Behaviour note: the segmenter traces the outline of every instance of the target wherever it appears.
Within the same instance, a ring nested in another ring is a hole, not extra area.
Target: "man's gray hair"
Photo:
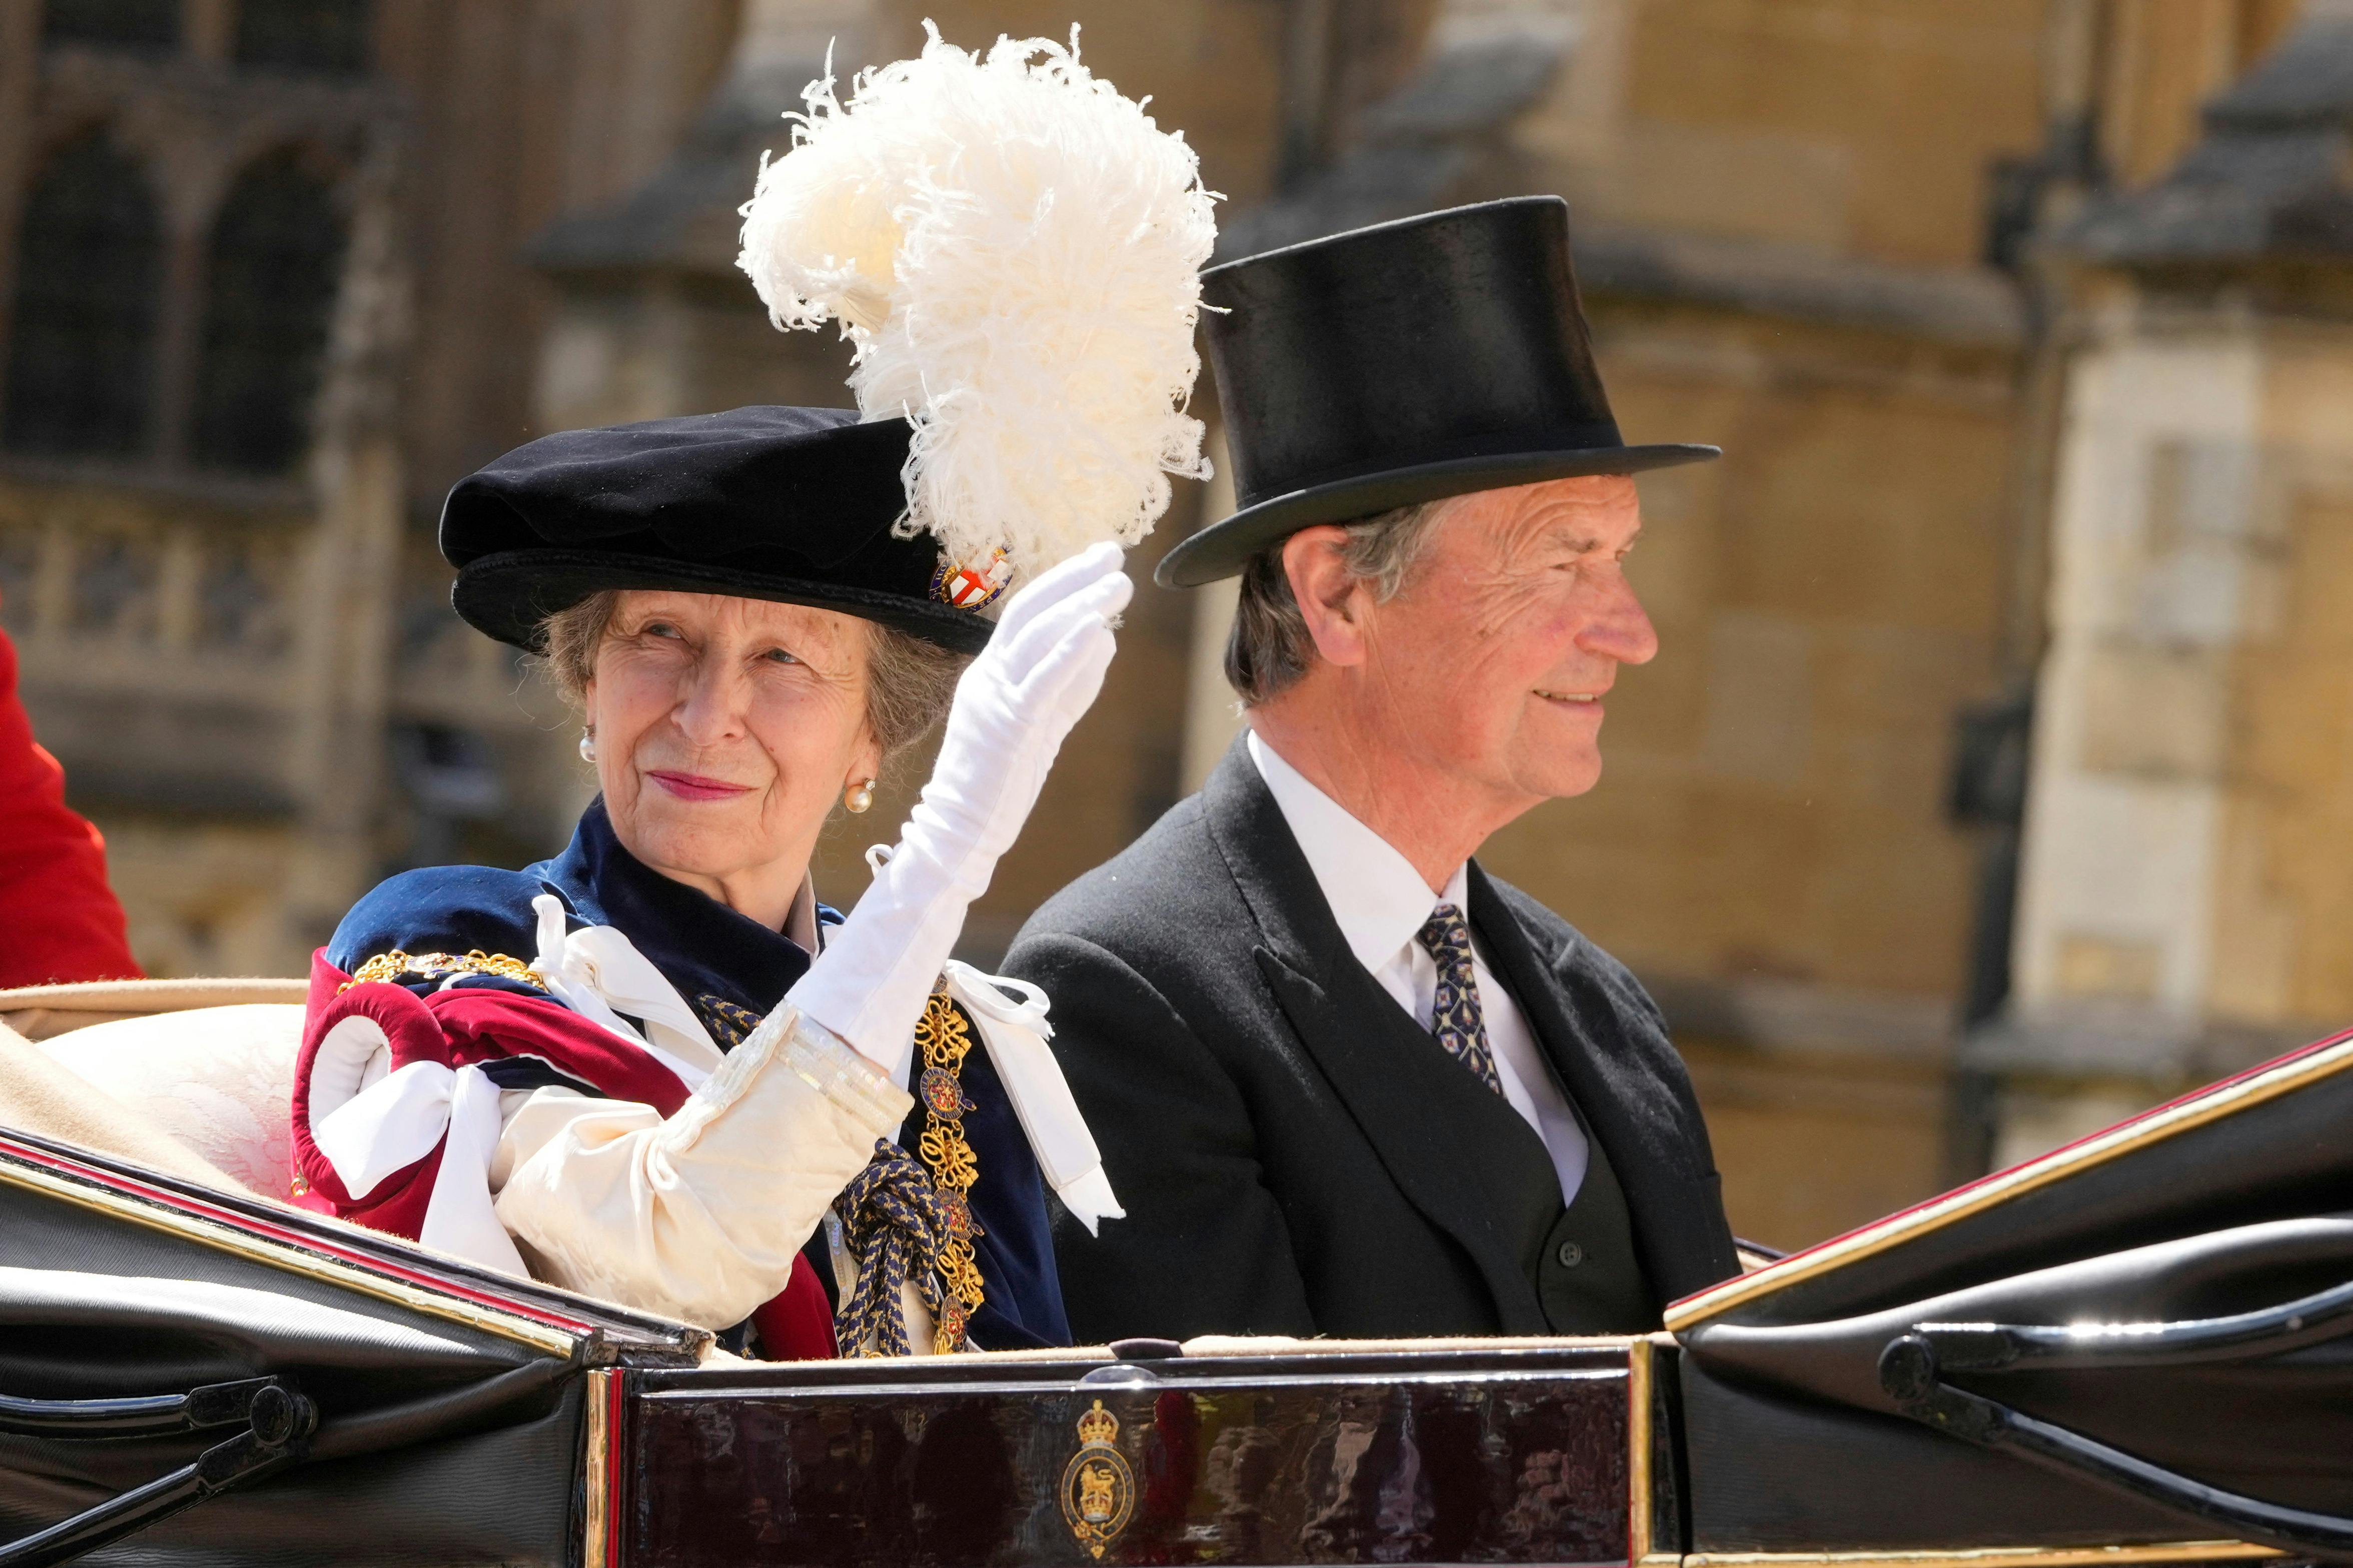
[[[1303,678],[1315,655],[1314,641],[1284,571],[1282,540],[1250,559],[1242,574],[1238,605],[1225,657],[1225,675],[1247,708],[1265,702]],[[1398,508],[1345,524],[1346,539],[1342,550],[1344,565],[1352,578],[1369,584],[1377,604],[1396,598],[1427,546],[1431,525],[1447,502],[1442,499]]]

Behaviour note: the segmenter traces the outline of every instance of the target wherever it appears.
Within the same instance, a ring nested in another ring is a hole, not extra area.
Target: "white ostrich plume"
[[[1077,44],[1000,38],[984,58],[946,45],[930,22],[920,56],[860,73],[847,103],[835,96],[831,73],[808,87],[787,153],[764,164],[744,219],[740,261],[780,330],[837,321],[856,348],[850,384],[865,419],[907,416],[913,426],[902,535],[930,530],[955,563],[984,563],[1000,547],[1025,579],[1102,538],[1137,542],[1169,504],[1171,474],[1206,479],[1201,424],[1183,412],[1200,365],[1194,346],[1201,268],[1214,247],[1213,194],[1201,187],[1195,151],[1080,63]]]

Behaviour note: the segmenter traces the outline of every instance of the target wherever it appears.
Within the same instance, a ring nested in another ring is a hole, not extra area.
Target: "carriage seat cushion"
[[[197,1156],[194,1151],[89,1081],[58,1065],[38,1045],[0,1021],[0,1134],[26,1133],[228,1193],[243,1191],[241,1184]]]
[[[291,1096],[304,1020],[304,1007],[290,1004],[248,1004],[166,1012],[90,1025],[38,1042],[37,1047],[63,1068],[100,1088],[259,1194],[284,1199],[290,1180]]]

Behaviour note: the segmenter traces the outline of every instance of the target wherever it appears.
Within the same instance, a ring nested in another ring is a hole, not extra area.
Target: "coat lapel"
[[[1209,830],[1260,929],[1262,942],[1253,954],[1290,1026],[1322,1070],[1401,1191],[1431,1225],[1453,1237],[1472,1258],[1493,1296],[1501,1331],[1509,1333],[1548,1331],[1516,1240],[1478,1171],[1478,1133],[1466,1133],[1465,1116],[1482,1130],[1498,1111],[1525,1134],[1515,1114],[1443,1054],[1372,980],[1345,944],[1311,869],[1243,744],[1235,744],[1203,790]],[[1478,1103],[1462,1104],[1464,1089],[1476,1090]]]
[[[1682,1222],[1682,1216],[1661,1213],[1659,1144],[1643,1122],[1643,1109],[1667,1100],[1639,1067],[1599,1047],[1570,1005],[1563,970],[1574,953],[1552,952],[1531,937],[1474,861],[1469,874],[1470,919],[1497,973],[1519,1002],[1542,1050],[1589,1136],[1598,1140],[1620,1180],[1639,1251],[1654,1290],[1662,1276],[1644,1241]]]

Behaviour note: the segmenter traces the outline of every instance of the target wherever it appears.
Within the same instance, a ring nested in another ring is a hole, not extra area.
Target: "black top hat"
[[[1005,577],[949,567],[931,536],[897,537],[893,526],[907,508],[902,476],[911,429],[902,418],[861,424],[855,410],[754,405],[723,413],[553,434],[512,451],[456,485],[445,503],[440,530],[441,552],[459,570],[452,606],[468,624],[501,641],[539,652],[543,618],[606,588],[656,588],[804,604],[860,616],[960,652],[976,652],[987,642],[992,624],[974,612],[995,597]]]
[[[1626,474],[1719,457],[1715,446],[1623,444],[1595,365],[1570,259],[1566,204],[1557,197],[1527,197],[1481,204],[1372,226],[1231,262],[1203,274],[1208,345],[1222,403],[1230,467],[1240,510],[1173,548],[1155,574],[1163,586],[1194,586],[1236,574],[1257,552],[1303,526],[1351,520],[1445,496],[1579,475]]]

